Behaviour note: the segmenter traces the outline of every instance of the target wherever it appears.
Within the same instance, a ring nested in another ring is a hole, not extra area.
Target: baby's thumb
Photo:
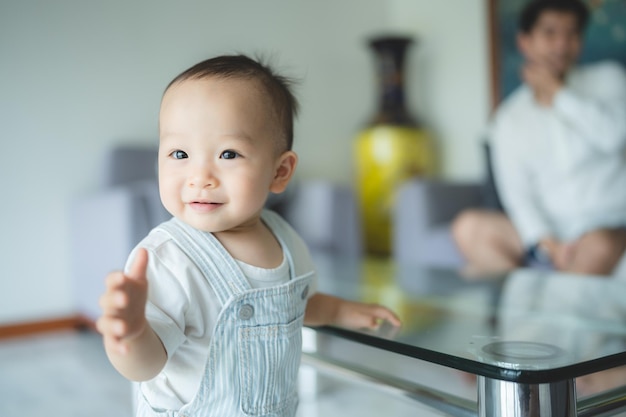
[[[129,271],[126,275],[130,278],[136,280],[146,280],[146,273],[148,262],[148,255],[147,251],[143,248],[139,248],[129,270]]]

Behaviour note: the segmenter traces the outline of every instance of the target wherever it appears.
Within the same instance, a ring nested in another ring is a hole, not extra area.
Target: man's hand
[[[569,270],[574,258],[576,246],[576,242],[567,243],[561,242],[551,237],[547,237],[541,240],[540,245],[548,254],[557,270],[565,271]]]
[[[536,99],[538,103],[544,106],[552,106],[555,94],[564,86],[562,80],[551,71],[548,66],[535,63],[528,62],[522,67],[521,76],[523,80],[533,91]]]
[[[105,343],[121,354],[128,354],[129,346],[128,342],[136,338],[146,330],[147,322],[145,315],[145,308],[148,291],[148,284],[146,276],[146,270],[148,262],[148,252],[142,248],[137,251],[135,259],[127,275],[120,271],[110,273],[106,279],[106,291],[100,299],[100,306],[104,312],[96,324],[98,331],[104,335]]]

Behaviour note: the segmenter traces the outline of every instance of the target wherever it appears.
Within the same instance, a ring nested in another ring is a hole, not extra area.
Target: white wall
[[[4,153],[0,161],[0,187],[3,191],[0,242],[0,261],[4,267],[0,275],[0,323],[64,316],[73,312],[67,213],[73,197],[96,188],[102,151],[118,141],[153,143],[156,139],[156,123],[160,94],[168,81],[184,68],[206,57],[222,53],[270,53],[282,70],[303,80],[297,91],[303,111],[296,128],[296,149],[301,156],[300,175],[348,183],[351,175],[351,138],[374,109],[373,63],[365,45],[367,36],[396,28],[409,30],[421,38],[411,62],[416,74],[409,76],[411,102],[444,146],[445,176],[475,178],[482,174],[475,145],[479,127],[485,122],[488,96],[486,81],[485,0],[395,1],[386,3],[376,0],[321,0],[314,2],[279,0],[249,1],[198,1],[110,0],[103,2],[29,0],[0,3],[0,139]]]
[[[414,71],[408,89],[411,107],[433,133],[439,146],[444,176],[461,180],[482,178],[484,164],[479,146],[490,109],[488,15],[487,2],[483,0],[394,0],[391,10],[391,18],[396,29],[412,34],[417,41],[406,65]]]

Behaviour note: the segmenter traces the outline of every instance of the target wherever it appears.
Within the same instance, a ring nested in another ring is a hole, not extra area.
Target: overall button
[[[254,314],[254,310],[253,306],[249,304],[244,304],[239,310],[239,318],[243,320],[247,320],[251,318]]]
[[[309,287],[310,286],[306,285],[301,294],[301,297],[303,300],[306,299],[307,296],[309,291]]]

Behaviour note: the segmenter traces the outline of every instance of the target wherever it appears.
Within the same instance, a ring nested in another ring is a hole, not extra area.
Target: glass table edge
[[[574,364],[547,369],[514,369],[490,364],[467,358],[460,357],[415,346],[411,346],[391,340],[382,338],[351,330],[332,326],[305,326],[315,331],[363,344],[375,348],[443,366],[456,369],[460,371],[488,378],[526,384],[541,384],[573,379],[586,375],[626,365],[626,351]]]

